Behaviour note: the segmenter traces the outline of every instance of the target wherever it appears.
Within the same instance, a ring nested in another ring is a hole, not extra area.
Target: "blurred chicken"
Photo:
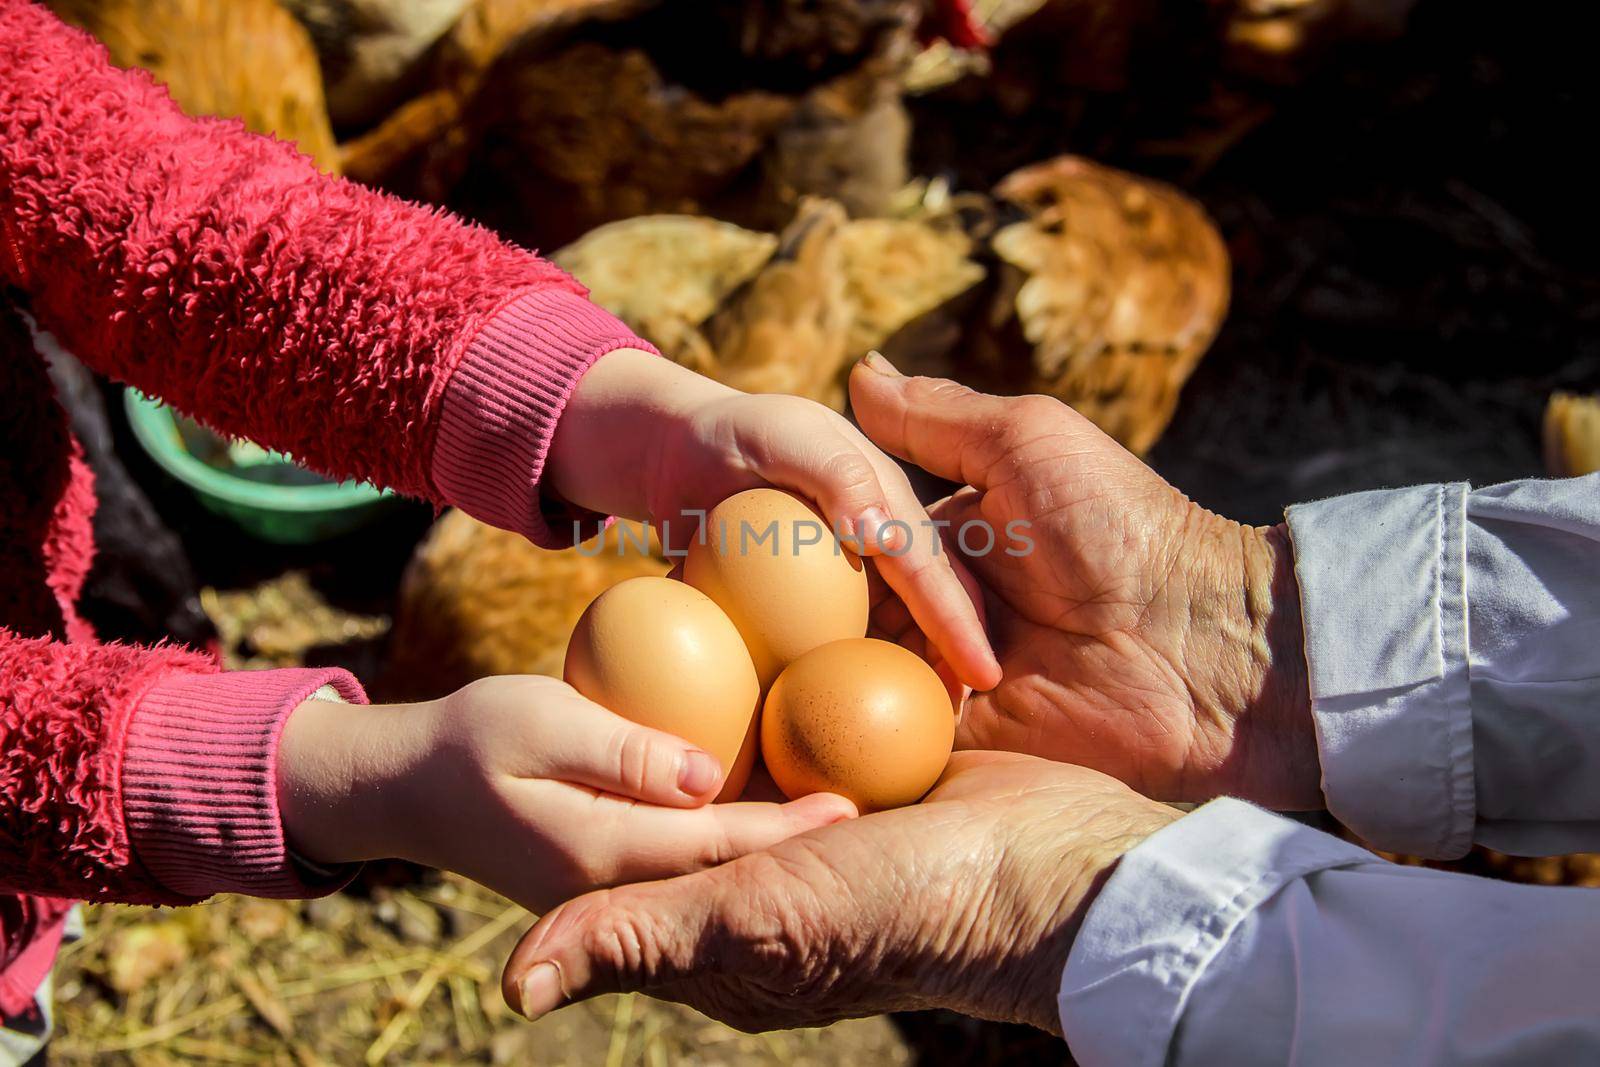
[[[48,6],[66,21],[88,30],[105,44],[114,62],[125,67],[145,67],[167,86],[175,101],[189,114],[240,118],[249,129],[295,143],[325,170],[337,173],[339,157],[328,118],[317,54],[304,27],[274,0],[47,0]]]
[[[914,54],[908,33],[885,34],[880,45],[854,70],[803,95],[790,119],[777,129],[762,155],[763,184],[748,219],[756,224],[773,225],[790,215],[805,196],[826,196],[840,202],[852,216],[882,214],[896,192],[907,183],[911,124],[902,101],[904,75]]]
[[[620,523],[576,550],[548,551],[534,547],[520,535],[483,525],[460,511],[446,511],[416,550],[403,578],[388,658],[390,666],[380,684],[384,700],[415,700],[439,697],[474,679],[494,674],[531,673],[560,676],[569,634],[585,606],[604,589],[631,576],[665,574],[669,569],[651,532],[637,523]]]
[[[1072,405],[1129,448],[1142,454],[1156,441],[1172,417],[1181,388],[1216,335],[1229,305],[1229,261],[1223,241],[1200,206],[1169,186],[1066,155],[1013,173],[997,186],[997,195],[1026,212],[1027,219],[1001,228],[992,238],[992,249],[1005,266],[986,324],[971,340],[975,358],[1010,391],[1050,393]]]
[[[463,117],[477,137],[467,172],[449,199],[471,215],[534,245],[564,242],[603,222],[648,213],[710,213],[712,202],[755,164],[772,135],[795,113],[795,98],[754,88],[714,99],[699,96],[669,82],[644,50],[618,50],[594,41],[580,41],[552,55],[534,57],[516,51],[501,58]]]
[[[750,279],[770,260],[778,245],[778,238],[700,216],[652,215],[605,224],[550,257],[590,289],[590,297],[656,344],[669,358],[699,372],[715,376],[717,360],[701,328],[727,297]]]
[[[591,288],[591,295],[679,363],[747,391],[795,393],[838,407],[843,404],[842,373],[853,361],[983,278],[983,270],[970,258],[971,242],[958,228],[905,219],[848,220],[838,203],[808,199],[780,238],[701,217],[647,216],[608,224],[553,254],[554,260]]]
[[[837,380],[849,357],[849,342],[852,320],[846,300],[839,235],[847,220],[839,204],[821,199],[804,201],[796,218],[782,234],[775,256],[753,279],[732,296],[708,323],[706,332],[718,361],[716,377],[737,388],[756,393],[789,393],[809,397],[837,407],[843,403]]]
[[[972,288],[986,276],[983,268],[972,259],[973,242],[959,226],[941,224],[920,218],[858,219],[844,225],[839,236],[841,269],[844,282],[844,297],[852,318],[847,347],[851,362],[875,349],[888,349],[900,333]]]
[[[930,40],[913,61],[906,74],[906,90],[914,94],[930,92],[969,76],[985,76],[993,70],[991,58],[985,47],[1001,39],[1010,28],[1038,10],[1048,0],[975,0],[967,6],[965,17],[967,32],[944,35],[944,39]]]
[[[959,0],[683,0],[669,5],[647,0],[477,0],[431,50],[418,92],[370,131],[343,147],[347,173],[408,195],[448,203],[525,243],[553,247],[606,222],[646,213],[705,213],[763,230],[781,226],[805,195],[828,194],[857,215],[881,213],[906,178],[909,124],[900,98],[919,30],[929,27],[952,34],[969,23]]]
[[[534,53],[571,30],[590,22],[605,23],[634,15],[653,6],[659,0],[469,0],[465,9],[419,64],[414,76],[416,93],[381,119],[374,127],[340,147],[345,173],[364,182],[384,185],[408,195],[435,202],[444,201],[465,168],[474,137],[463,121],[464,108],[480,94],[484,79],[497,60],[514,42]],[[326,64],[337,63],[337,42],[320,43]]]
[[[336,126],[362,126],[376,121],[393,108],[413,86],[430,48],[449,30],[469,4],[469,0],[280,0],[309,30],[320,57],[329,112]]]
[[[1556,477],[1578,476],[1600,470],[1600,394],[1585,396],[1557,392],[1549,399],[1544,418],[1544,449],[1549,472]]]

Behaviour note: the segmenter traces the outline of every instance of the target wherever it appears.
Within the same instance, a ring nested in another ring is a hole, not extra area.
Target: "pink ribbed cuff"
[[[289,714],[324,685],[331,685],[347,703],[367,703],[363,689],[349,672],[332,668],[246,671],[204,675],[176,673],[162,679],[140,700],[131,717],[122,773],[123,809],[131,844],[144,866],[170,891],[199,898],[226,891],[279,899],[316,896],[335,890],[340,882],[312,883],[302,878],[289,854],[278,805],[276,768],[279,737]]]
[[[565,548],[597,530],[604,518],[541,494],[541,477],[559,419],[580,378],[598,358],[620,347],[656,351],[616,318],[579,295],[564,290],[543,289],[520,296],[505,307],[475,337],[446,387],[430,475],[443,498],[484,522],[521,533],[543,548]]]

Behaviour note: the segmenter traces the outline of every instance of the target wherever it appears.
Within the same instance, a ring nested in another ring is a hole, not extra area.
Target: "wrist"
[[[407,858],[407,832],[416,819],[411,792],[426,754],[427,704],[378,706],[350,705],[313,698],[298,705],[284,725],[278,749],[278,800],[285,836],[293,853],[319,865],[334,865],[388,857]]]
[[[578,383],[562,415],[551,444],[546,472],[550,487],[562,500],[595,511],[635,518],[649,518],[650,487],[655,481],[654,472],[668,445],[671,431],[688,423],[693,411],[734,391],[657,355],[637,349],[619,348],[601,357]]]
[[[1234,728],[1233,750],[1242,775],[1238,795],[1279,810],[1313,810],[1321,807],[1320,766],[1310,700],[1299,589],[1295,574],[1293,548],[1285,525],[1244,529],[1245,611],[1251,627],[1244,672],[1247,683]]]
[[[1100,892],[1125,855],[1157,831],[1182,817],[1174,808],[1131,794],[1095,812],[1086,825],[1080,814],[1024,830],[1007,854],[1021,857],[1018,873],[1000,882],[1018,902],[1011,911],[1020,918],[1002,922],[997,934],[1009,944],[1033,947],[1010,954],[1002,981],[988,985],[979,995],[1001,994],[1005,1002],[989,1006],[988,1017],[1026,1023],[1051,1033],[1062,1034],[1056,996],[1073,944]]]

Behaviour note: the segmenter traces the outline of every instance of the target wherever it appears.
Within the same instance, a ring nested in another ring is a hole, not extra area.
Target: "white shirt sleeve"
[[[1309,683],[1328,810],[1373,846],[1441,859],[1461,856],[1475,842],[1522,855],[1600,850],[1600,473],[1580,478],[1516,482],[1474,491],[1462,483],[1360,493],[1288,509],[1304,616]]]
[[[1581,1063],[1600,1061],[1600,990],[1592,970],[1600,952],[1600,894],[1592,890],[1520,886],[1385,862],[1363,849],[1237,801],[1219,799],[1162,830],[1126,855],[1090,909],[1064,971],[1058,1001],[1064,1035],[1081,1067],[1155,1067],[1284,1065]]]

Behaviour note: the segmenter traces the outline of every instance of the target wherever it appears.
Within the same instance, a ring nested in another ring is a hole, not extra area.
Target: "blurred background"
[[[1074,405],[1204,505],[1251,524],[1277,522],[1287,503],[1357,489],[1446,479],[1497,480],[1600,469],[1600,267],[1592,166],[1583,164],[1599,100],[1586,5],[1528,0],[936,0],[48,0],[51,8],[104,40],[119,65],[148,67],[190,113],[227,116],[296,143],[328,171],[451,209],[551,255],[674,360],[745,389],[799,393],[839,407],[848,366],[875,347],[908,372],[944,374],[996,392],[1046,392]],[[116,1064],[1052,1064],[1069,1062],[1063,1046],[1034,1032],[925,1012],[752,1037],[643,997],[608,997],[527,1026],[498,998],[499,965],[529,916],[470,883],[397,864],[373,864],[348,891],[308,904],[224,898],[184,911],[97,907],[58,968],[59,1061]],[[379,700],[434,697],[485,673],[558,670],[580,608],[609,583],[667,567],[651,552],[547,553],[471,521],[360,487],[324,485],[248,443],[219,441],[54,354],[54,373],[98,474],[102,502],[85,611],[104,637],[214,646],[232,667],[334,662],[354,669]],[[1521,861],[1479,851],[1456,866],[1501,878],[1600,886],[1600,856]]]

